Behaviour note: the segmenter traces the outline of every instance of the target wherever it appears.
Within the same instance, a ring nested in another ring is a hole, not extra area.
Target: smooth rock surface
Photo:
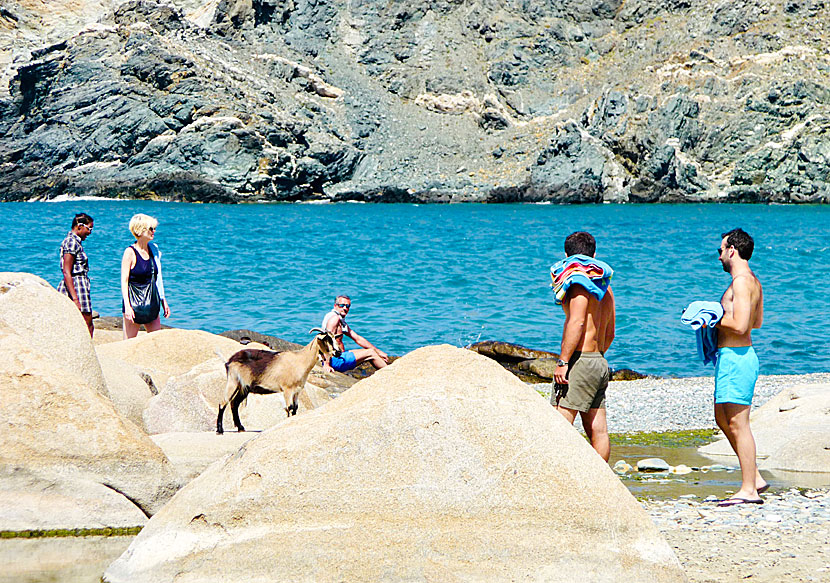
[[[2,466],[0,473],[0,529],[12,531],[143,526],[148,519],[141,509],[123,495],[100,482],[79,477],[63,477],[60,471],[31,471],[18,467]]]
[[[751,415],[750,422],[756,445],[756,450],[760,469],[793,472],[830,473],[830,384],[826,383],[811,384],[795,384],[784,389]],[[725,438],[698,449],[702,454],[715,459],[726,457],[737,459],[727,440]]]
[[[98,345],[95,352],[103,358],[118,358],[131,364],[141,371],[149,374],[159,389],[164,387],[171,376],[185,374],[198,364],[217,358],[218,354],[225,360],[244,346],[233,340],[198,330],[164,329],[156,332],[121,341]]]
[[[102,395],[108,394],[103,374],[95,353],[87,327],[75,304],[66,296],[59,293],[40,277],[26,273],[0,272],[0,324],[4,324],[10,328],[37,352],[48,355],[53,362],[78,379],[82,379]]]
[[[633,497],[579,434],[536,393],[488,358],[447,345],[417,349],[315,411],[289,419],[244,445],[236,454],[209,467],[148,523],[130,547],[104,574],[110,583],[284,580],[498,580],[685,581],[677,559]]]
[[[665,460],[658,458],[650,458],[646,459],[640,460],[635,465],[637,471],[646,472],[666,472],[670,470],[670,465]]]
[[[110,398],[116,410],[125,418],[130,420],[139,427],[144,428],[143,413],[150,399],[154,396],[151,388],[141,375],[140,371],[134,366],[120,359],[102,355],[99,360],[108,388]]]
[[[17,508],[0,506],[0,529],[4,529],[6,518],[17,530],[26,526],[26,520],[33,520],[28,528],[40,528],[44,522],[65,528],[84,526],[75,520],[86,515],[89,526],[121,526],[128,522],[124,508],[133,507],[131,516],[137,517],[136,507],[146,516],[155,513],[173,494],[180,485],[168,461],[160,449],[135,425],[118,414],[111,401],[83,379],[63,368],[59,360],[33,347],[0,322],[0,423],[7,429],[0,433],[0,488],[6,498],[21,490],[20,479],[31,480],[25,496],[20,498],[35,506]],[[115,509],[110,517],[103,508]],[[122,505],[113,501],[120,497]],[[103,487],[110,492],[105,497]]]
[[[248,431],[240,433],[232,431],[227,431],[222,435],[218,435],[213,432],[174,432],[152,435],[151,439],[160,447],[183,480],[190,481],[203,472],[209,465],[222,458],[239,450],[241,446],[250,440],[260,435],[260,431]]]

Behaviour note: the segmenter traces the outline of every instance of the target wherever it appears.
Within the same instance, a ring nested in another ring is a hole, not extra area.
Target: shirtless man
[[[726,436],[738,457],[742,474],[741,489],[730,498],[720,502],[718,506],[729,506],[749,503],[762,504],[759,494],[767,490],[768,486],[758,471],[756,461],[756,448],[749,421],[750,408],[759,371],[759,361],[752,345],[751,330],[761,327],[763,320],[763,292],[761,284],[748,265],[754,248],[754,242],[750,235],[738,228],[723,234],[718,253],[723,269],[731,275],[732,282],[721,298],[724,314],[718,325],[718,355],[715,370],[715,388],[714,411],[717,424]]]
[[[358,334],[346,323],[345,318],[351,308],[351,299],[345,295],[336,296],[333,310],[324,317],[322,324],[323,328],[333,333],[341,351],[341,356],[332,356],[329,362],[324,364],[324,368],[328,367],[339,372],[345,372],[354,368],[368,360],[377,369],[385,367],[389,361],[388,355],[377,348],[367,340]],[[346,352],[342,339],[344,333],[363,348]]]
[[[555,383],[568,385],[567,394],[555,403],[552,394],[552,402],[569,423],[573,423],[578,412],[581,416],[583,427],[594,449],[607,462],[610,456],[610,444],[606,421],[605,395],[610,376],[609,366],[603,355],[615,336],[615,305],[613,293],[610,286],[600,300],[580,285],[571,285],[562,303],[566,317],[561,344],[560,355],[554,375]],[[569,257],[576,254],[594,257],[596,248],[594,237],[586,232],[575,232],[565,239],[565,252]]]

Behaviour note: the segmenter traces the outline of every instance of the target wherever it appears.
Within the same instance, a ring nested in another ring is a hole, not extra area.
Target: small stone
[[[624,460],[618,460],[613,467],[613,471],[618,474],[626,474],[634,468]]]
[[[683,475],[691,473],[692,469],[687,466],[683,464],[679,464],[678,466],[672,466],[669,470],[671,474],[679,475]]]
[[[774,514],[768,514],[764,515],[764,520],[765,520],[772,523],[777,523],[782,521],[782,517],[780,515]]]
[[[666,461],[659,458],[648,458],[637,462],[636,467],[637,470],[643,472],[667,472],[670,470],[670,466]]]

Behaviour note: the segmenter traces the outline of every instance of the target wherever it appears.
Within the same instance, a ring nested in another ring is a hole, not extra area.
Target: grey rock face
[[[469,4],[449,0],[423,5],[401,0],[384,5],[326,0],[223,0],[201,6],[192,0],[171,0],[172,4],[135,0],[120,5],[94,23],[110,4],[97,0],[83,0],[71,13],[55,14],[10,2],[9,33],[0,31],[0,64],[11,63],[0,78],[9,81],[8,95],[0,100],[0,200],[21,200],[75,194],[213,201],[328,199],[381,202],[536,201],[572,202],[731,201],[820,202],[827,200],[828,187],[825,129],[830,118],[826,38],[830,7],[820,3],[708,3],[701,0],[617,0],[516,3],[482,0]],[[468,103],[463,108],[435,108],[460,96]]]
[[[30,198],[77,192],[91,192],[106,195],[155,196],[194,200],[231,201],[252,198],[294,199],[309,195],[328,180],[348,177],[358,158],[354,148],[331,132],[339,124],[318,106],[285,102],[241,80],[247,75],[269,76],[269,60],[249,64],[254,71],[237,70],[232,52],[211,45],[192,52],[186,48],[200,33],[174,8],[143,2],[121,4],[110,20],[114,24],[81,33],[19,70],[13,86],[13,99],[5,104],[6,112],[23,120],[9,127],[2,142],[3,175],[7,182],[6,199]]]

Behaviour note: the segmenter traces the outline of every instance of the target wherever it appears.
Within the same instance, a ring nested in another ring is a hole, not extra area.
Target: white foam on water
[[[26,202],[41,202],[52,203],[84,201],[112,201],[135,202],[128,199],[124,199],[99,196],[86,195],[82,196],[77,196],[66,194],[62,194],[50,199],[44,200],[31,200]]]

